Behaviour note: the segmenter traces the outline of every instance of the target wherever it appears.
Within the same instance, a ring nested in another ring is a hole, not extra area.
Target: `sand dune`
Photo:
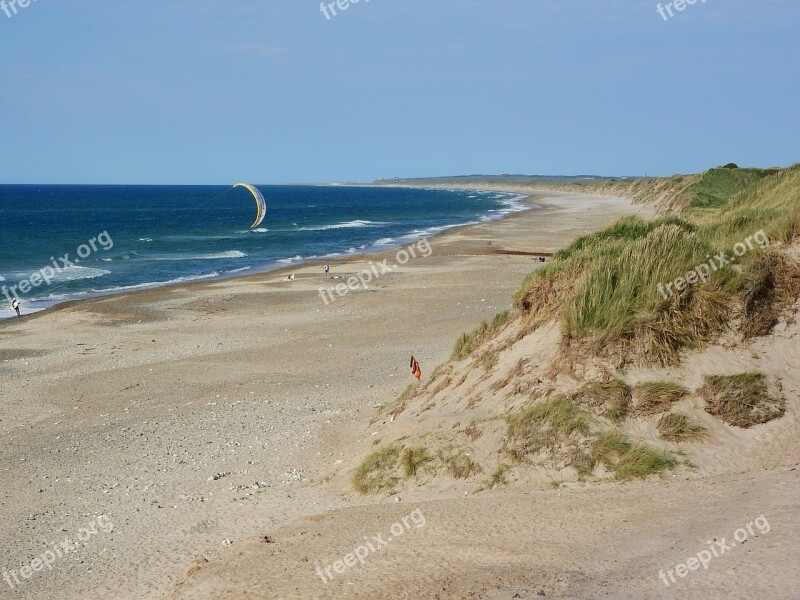
[[[535,200],[540,208],[501,221],[453,231],[435,239],[430,258],[419,258],[325,307],[317,290],[340,280],[325,280],[318,264],[295,269],[294,282],[276,272],[217,282],[198,283],[68,304],[51,311],[0,324],[2,342],[0,424],[5,442],[2,465],[3,540],[0,567],[17,573],[18,582],[0,592],[11,598],[59,597],[160,598],[185,579],[189,564],[204,552],[222,547],[222,543],[262,535],[302,517],[364,502],[320,484],[350,458],[346,454],[376,406],[398,395],[407,383],[407,358],[413,351],[427,372],[446,358],[456,335],[509,306],[511,293],[534,264],[531,255],[503,254],[503,250],[550,251],[617,216],[643,210],[618,200],[553,194]],[[113,523],[113,533],[98,533],[77,551],[58,559],[52,567],[21,578],[21,569],[63,537],[73,538],[96,515],[107,515]],[[372,260],[393,259],[394,250],[379,257],[359,257],[333,265],[333,276],[359,272]]]
[[[323,278],[320,265],[275,272],[74,303],[33,317],[0,324],[2,342],[0,424],[7,444],[2,459],[3,544],[0,567],[16,572],[19,582],[1,588],[0,597],[19,598],[528,598],[547,596],[571,598],[790,598],[797,585],[797,470],[797,445],[781,442],[797,428],[796,406],[772,426],[762,453],[727,455],[721,442],[702,455],[706,477],[683,469],[654,482],[549,485],[546,475],[507,489],[475,493],[475,481],[402,487],[398,495],[365,497],[354,494],[348,478],[366,451],[397,436],[414,435],[416,427],[464,427],[465,407],[455,389],[414,419],[376,420],[376,407],[391,402],[409,384],[408,354],[416,354],[428,379],[433,368],[447,360],[456,336],[508,307],[521,279],[536,265],[533,254],[546,254],[622,215],[650,211],[618,199],[549,192],[531,199],[539,208],[499,221],[452,231],[431,241],[433,251],[325,305],[318,291],[385,259],[393,261],[395,250],[333,264],[333,280]],[[794,325],[788,323],[775,338],[787,359],[770,361],[771,346],[737,358],[719,348],[696,356],[701,364],[762,363],[762,368],[794,377]],[[65,536],[75,540],[96,515],[107,515],[114,531],[99,531],[52,566],[21,579],[21,568]],[[729,538],[750,523],[747,541],[666,586],[661,577],[708,547],[708,540]],[[544,327],[502,360],[511,369],[517,352],[543,351],[558,332]],[[693,385],[697,375],[689,365],[678,375]],[[362,563],[355,557],[369,541],[372,545]],[[762,515],[770,530],[753,525]],[[644,379],[655,374],[642,371],[630,374]],[[492,381],[473,382],[472,392]]]

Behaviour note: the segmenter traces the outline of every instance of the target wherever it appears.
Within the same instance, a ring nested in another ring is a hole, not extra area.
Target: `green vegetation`
[[[745,319],[741,329],[745,339],[768,334],[777,322],[784,307],[791,306],[800,295],[800,277],[797,266],[789,257],[773,252],[759,254],[751,261],[745,274],[745,286],[743,291]]]
[[[697,182],[687,187],[681,194],[681,198],[686,200],[688,206],[694,208],[720,207],[725,205],[731,197],[764,178],[778,173],[777,169],[741,169],[731,163],[725,167],[711,169]]]
[[[351,481],[354,488],[359,494],[375,494],[383,492],[391,492],[404,480],[418,477],[424,473],[434,476],[443,469],[454,479],[466,479],[483,472],[482,467],[473,459],[466,448],[452,444],[433,452],[421,443],[405,447],[401,444],[394,444],[375,450],[357,467],[352,476]]]
[[[676,466],[677,461],[673,455],[667,451],[643,444],[635,444],[619,431],[612,429],[602,433],[592,442],[590,458],[581,468],[584,475],[590,473],[598,464],[603,464],[614,474],[615,478],[622,480],[628,480],[636,478],[645,478],[651,475],[659,474]]]
[[[666,470],[676,467],[677,461],[668,451],[659,449],[643,444],[639,444],[630,449],[627,453],[621,456],[619,461],[613,468],[616,479],[627,480],[638,478],[642,479],[652,475],[660,474]]]
[[[500,464],[493,473],[491,477],[486,481],[482,487],[476,491],[481,491],[485,489],[492,489],[498,486],[507,485],[507,473],[510,469],[510,466],[506,464]]]
[[[647,382],[636,385],[633,391],[634,407],[634,412],[640,416],[647,416],[665,412],[669,410],[674,404],[681,400],[689,394],[689,390],[679,384],[666,381],[656,381],[652,382]]]
[[[602,415],[616,423],[623,421],[629,414],[631,402],[631,389],[623,380],[616,379],[609,382],[601,383],[588,383],[570,396],[570,400],[584,406],[599,407],[604,407]]]
[[[481,466],[471,458],[469,454],[463,449],[459,448],[450,447],[439,452],[439,458],[449,475],[456,479],[467,479],[475,475],[479,474],[484,471]]]
[[[800,186],[800,165],[784,170],[714,169],[700,176],[691,176],[679,196],[690,206],[681,216],[669,215],[650,221],[629,216],[601,231],[579,239],[555,255],[551,262],[528,276],[514,298],[517,309],[532,326],[554,318],[561,321],[565,344],[575,352],[619,357],[623,362],[673,364],[681,350],[699,347],[715,338],[738,313],[735,308],[743,308],[742,334],[748,336],[768,334],[778,314],[788,309],[800,290],[800,267],[786,256],[766,258],[770,253],[763,248],[768,240],[790,242],[800,231],[800,204],[795,200]],[[730,265],[716,265],[705,282],[687,286],[682,290],[662,288],[723,252],[733,258],[733,246],[751,239],[746,253]],[[645,194],[646,185],[655,190],[664,185],[673,192],[681,186],[675,177],[668,180],[640,180],[633,184]],[[766,235],[753,236],[762,230]]]
[[[490,324],[486,321],[482,322],[480,326],[470,333],[464,333],[457,341],[450,360],[459,361],[468,357],[487,340],[494,338],[503,326],[509,321],[511,314],[508,310],[496,315]]]
[[[525,410],[507,416],[507,437],[509,445],[509,454],[516,460],[521,461],[545,448],[552,448],[578,434],[588,435],[590,423],[588,414],[579,408],[571,400],[557,396],[537,403]]]
[[[669,413],[662,416],[657,427],[662,438],[668,441],[677,442],[701,439],[707,435],[707,431],[705,427],[691,421],[686,415],[679,413]]]
[[[500,356],[500,352],[497,350],[487,350],[482,352],[480,356],[479,361],[486,371],[491,371],[497,364],[499,360]]]
[[[624,455],[632,449],[633,445],[627,437],[621,432],[615,429],[611,429],[603,432],[593,441],[591,449],[591,457],[594,464],[612,464],[618,458]]]
[[[705,376],[705,385],[698,391],[706,401],[706,411],[732,426],[747,428],[781,417],[785,412],[785,400],[773,397],[769,392],[766,380],[763,374],[755,372],[728,376]]]
[[[428,453],[425,447],[421,446],[406,448],[401,455],[400,460],[405,478],[416,477],[419,469],[428,463],[432,461],[432,457]]]
[[[352,477],[352,484],[356,491],[362,494],[371,494],[392,489],[400,479],[394,476],[401,450],[398,445],[390,445],[372,452],[355,471]]]

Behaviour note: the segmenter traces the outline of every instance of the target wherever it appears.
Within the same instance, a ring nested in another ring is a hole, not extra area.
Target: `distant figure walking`
[[[324,267],[324,272],[326,276],[329,275],[330,269],[330,268],[329,264],[325,264]]]
[[[20,309],[20,302],[15,298],[13,298],[12,301],[10,310],[14,310],[16,312],[17,316],[21,316]]]

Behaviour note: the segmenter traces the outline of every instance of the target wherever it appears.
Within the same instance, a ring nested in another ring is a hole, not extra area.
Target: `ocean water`
[[[17,295],[26,314],[66,300],[121,292],[173,283],[217,278],[271,269],[320,258],[333,260],[344,255],[382,250],[434,234],[453,226],[496,219],[526,207],[517,195],[492,192],[344,186],[258,186],[267,199],[267,217],[257,229],[249,229],[255,215],[255,202],[246,190],[219,186],[71,186],[1,185],[0,194],[0,318],[10,317],[8,296]]]

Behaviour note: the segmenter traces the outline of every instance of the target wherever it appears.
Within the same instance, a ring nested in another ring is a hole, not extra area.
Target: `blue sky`
[[[10,18],[0,11],[0,108],[0,183],[184,183],[370,181],[379,177],[488,173],[641,175],[695,172],[732,161],[751,166],[787,165],[800,160],[800,6],[796,0],[700,0],[664,22],[652,0],[364,0],[327,20],[317,0],[36,0]]]

